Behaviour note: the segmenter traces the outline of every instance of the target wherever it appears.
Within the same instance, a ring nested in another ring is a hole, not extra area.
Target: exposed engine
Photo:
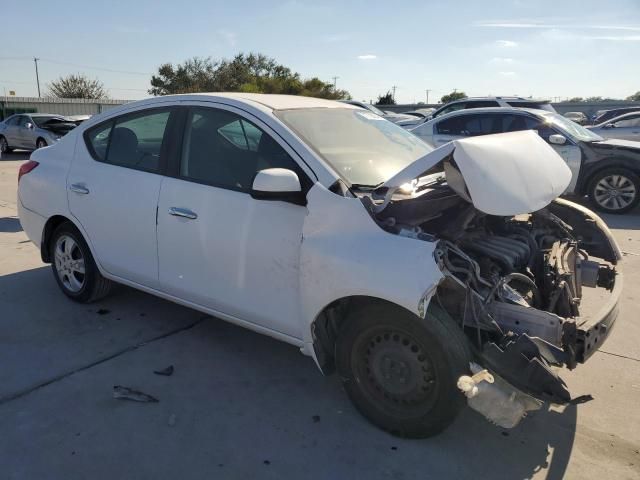
[[[416,195],[391,204],[377,217],[382,227],[398,234],[437,242],[436,259],[447,279],[439,285],[435,301],[453,318],[458,320],[468,337],[477,358],[486,366],[517,388],[537,398],[563,403],[571,399],[564,383],[549,367],[564,365],[572,368],[586,357],[589,332],[579,330],[581,324],[580,309],[584,287],[603,287],[611,290],[615,281],[615,266],[600,259],[591,259],[590,254],[602,254],[602,242],[584,236],[555,215],[551,206],[534,213],[512,217],[491,216],[482,212],[442,183],[431,187],[427,195]]]

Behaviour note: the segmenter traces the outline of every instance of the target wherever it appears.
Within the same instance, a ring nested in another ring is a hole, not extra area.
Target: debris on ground
[[[313,414],[312,419],[314,423],[318,423],[320,420],[320,416],[318,415],[314,415]]]
[[[158,399],[148,394],[126,387],[117,385],[113,387],[113,397],[116,399],[121,399],[130,400],[138,402],[155,403],[159,402]]]
[[[165,376],[170,376],[173,374],[174,370],[174,366],[172,365],[169,366],[161,370],[154,370],[154,374]]]
[[[264,462],[262,462],[266,465],[270,465],[271,462],[268,460],[264,460]]]
[[[568,404],[573,405],[577,405],[585,403],[593,400],[594,399],[592,395],[588,394],[586,395],[582,395],[574,398],[569,401]]]
[[[101,308],[95,312],[99,315],[105,315],[111,312],[109,311],[111,310]]]

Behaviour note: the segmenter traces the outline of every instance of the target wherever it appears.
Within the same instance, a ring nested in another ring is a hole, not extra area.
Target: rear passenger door
[[[125,280],[156,289],[158,282],[158,265],[156,235],[156,211],[162,178],[166,166],[165,143],[175,110],[170,108],[152,108],[116,117],[89,129],[78,140],[75,157],[67,180],[69,206],[72,213],[82,226],[101,266],[110,274]]]

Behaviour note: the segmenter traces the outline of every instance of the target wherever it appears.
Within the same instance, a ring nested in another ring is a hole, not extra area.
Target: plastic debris
[[[159,375],[166,376],[170,376],[173,374],[174,370],[174,366],[172,365],[169,366],[161,370],[154,371],[153,373]]]
[[[113,387],[113,397],[116,399],[122,399],[134,401],[138,402],[155,403],[159,402],[158,399],[148,394],[126,387],[117,385]]]

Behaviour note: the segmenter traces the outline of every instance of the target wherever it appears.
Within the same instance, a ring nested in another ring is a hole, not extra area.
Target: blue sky
[[[192,56],[229,57],[241,51],[263,52],[305,76],[316,76],[328,82],[336,75],[338,87],[349,90],[355,99],[369,100],[397,85],[397,102],[425,101],[425,89],[431,89],[430,102],[455,88],[475,96],[491,94],[549,97],[592,96],[626,97],[640,89],[640,0],[576,1],[521,0],[499,1],[336,1],[306,0],[182,1],[140,0],[97,2],[67,0],[63,2],[2,0],[2,47],[0,51],[0,92],[14,90],[18,96],[37,96],[32,56],[40,57],[39,69],[42,89],[46,92],[46,83],[68,73],[84,73],[103,82],[112,98],[144,98],[151,74],[164,62],[180,62]]]

